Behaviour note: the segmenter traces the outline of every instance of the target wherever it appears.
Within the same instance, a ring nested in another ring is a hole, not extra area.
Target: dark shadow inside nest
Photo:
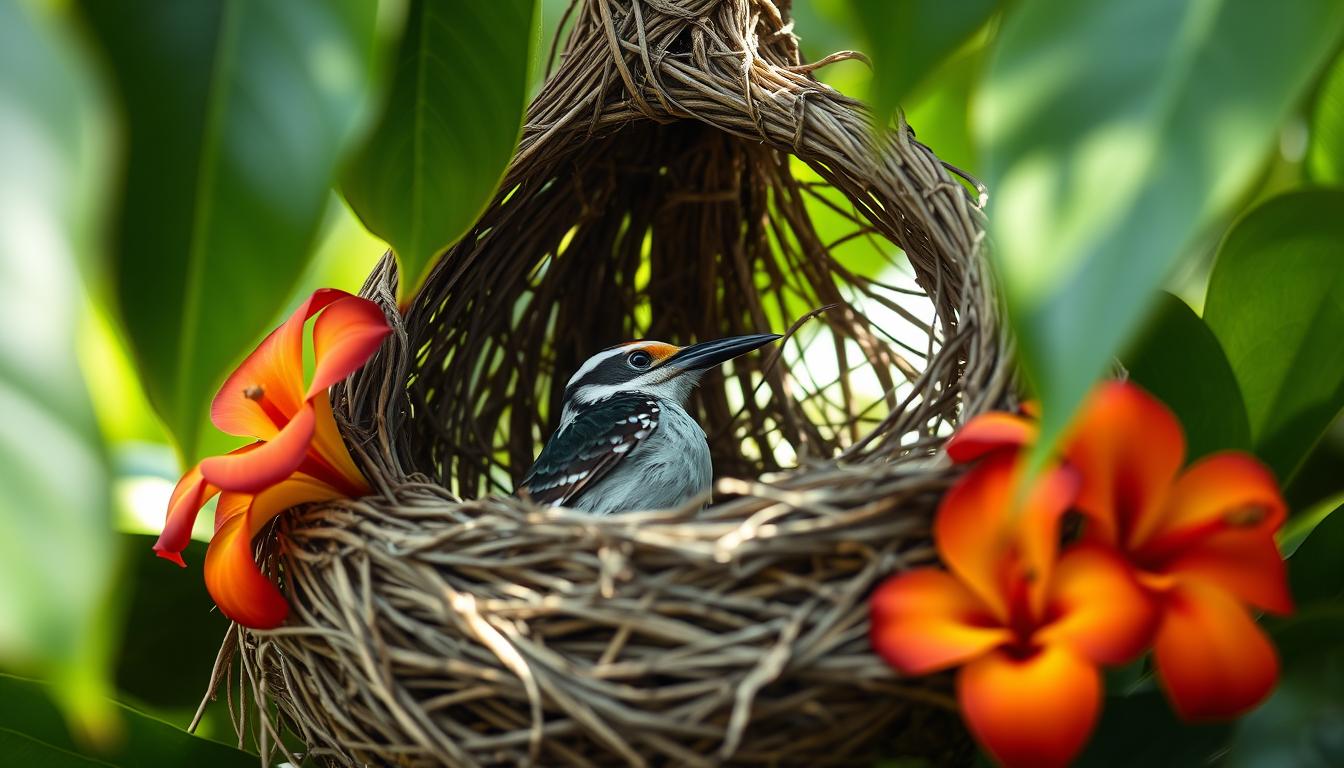
[[[689,406],[709,436],[717,476],[753,477],[808,462],[909,448],[938,435],[956,407],[952,392],[960,368],[938,352],[957,329],[956,295],[937,271],[922,270],[866,222],[865,212],[825,179],[845,179],[820,161],[806,167],[787,153],[699,123],[637,121],[592,138],[566,142],[544,162],[523,163],[469,237],[448,252],[406,321],[410,349],[417,351],[409,386],[409,464],[466,498],[511,490],[558,419],[564,383],[589,354],[622,340],[648,338],[680,343],[758,332],[781,332],[808,316],[780,354],[750,356],[707,378]],[[915,400],[929,413],[890,429]]]

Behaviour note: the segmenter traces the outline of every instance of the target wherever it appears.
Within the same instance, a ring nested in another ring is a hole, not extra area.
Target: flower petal
[[[1184,461],[1185,439],[1179,422],[1166,406],[1136,385],[1122,382],[1109,382],[1100,386],[1089,399],[1070,433],[1065,450],[1068,462],[1079,470],[1083,480],[1077,505],[1091,520],[1093,536],[1122,549],[1131,549],[1135,542],[1142,541],[1157,523],[1166,493]]]
[[[254,494],[229,491],[225,491],[220,494],[215,513],[214,526],[215,535],[230,520],[235,517],[246,513],[255,498]]]
[[[1197,580],[1221,589],[1261,609],[1280,614],[1290,613],[1294,607],[1287,580],[1287,568],[1271,533],[1253,530],[1230,530],[1210,536],[1170,559],[1161,572],[1181,580]]]
[[[995,626],[986,608],[965,586],[948,572],[923,567],[897,575],[884,582],[871,597],[871,641],[874,648],[887,662],[905,674],[920,675],[951,667],[976,657],[1011,639],[1010,631],[1001,626]]]
[[[1248,454],[1228,452],[1213,455],[1196,462],[1177,479],[1170,493],[1161,518],[1147,541],[1143,542],[1142,550],[1155,557],[1169,556],[1190,545],[1193,541],[1218,532],[1231,530],[1252,531],[1269,538],[1283,523],[1287,510],[1276,481],[1269,469]]]
[[[313,330],[315,369],[313,379],[307,391],[306,398],[311,398],[357,370],[371,357],[391,331],[381,308],[372,301],[353,296],[348,296],[329,304],[315,322]]]
[[[1278,674],[1278,658],[1272,645],[1244,608],[1230,595],[1216,588],[1194,581],[1181,581],[1165,594],[1163,619],[1154,645],[1157,668],[1175,710],[1185,719],[1229,718],[1244,713],[1263,699],[1274,687]]]
[[[198,464],[182,476],[171,494],[163,531],[153,547],[158,556],[185,567],[181,554],[190,542],[191,533],[200,510],[209,499],[220,490],[209,484],[202,474],[201,468]]]
[[[211,404],[211,420],[218,429],[230,434],[251,436],[263,440],[270,440],[302,407],[305,400],[303,351],[303,332],[306,321],[323,308],[351,294],[333,289],[319,289],[312,294],[282,325],[266,337],[226,380]]]
[[[1026,658],[1016,658],[1003,651],[995,651],[963,668],[957,679],[958,696],[967,724],[976,737],[994,757],[1008,767],[1049,768],[1066,765],[1084,746],[1096,722],[1102,690],[1099,675],[1095,667],[1061,646],[1047,646]]]
[[[1019,449],[1034,442],[1038,431],[1034,421],[1023,416],[1005,412],[990,412],[974,417],[960,428],[946,443],[947,454],[955,463],[967,463],[983,457],[994,451],[1002,449]]]
[[[222,613],[232,620],[244,626],[256,629],[269,629],[280,625],[288,614],[288,605],[276,586],[260,572],[254,560],[248,513],[231,517],[217,531],[208,548],[204,570],[207,589]]]
[[[1009,622],[1009,603],[1024,589],[1030,592],[1031,606],[1037,618],[1043,613],[1045,593],[1058,546],[1059,520],[1072,501],[1079,481],[1069,468],[1045,469],[1025,493],[1018,495],[1025,466],[1014,454],[992,454],[961,478],[945,495],[935,518],[934,535],[941,560],[989,607],[1002,624]]]
[[[315,430],[308,457],[317,459],[316,464],[307,461],[301,469],[321,478],[335,487],[344,488],[346,497],[358,497],[366,495],[370,492],[368,483],[353,461],[336,424],[331,408],[329,396],[325,393],[320,393],[311,401],[315,412]]]
[[[311,404],[305,404],[273,439],[259,444],[251,451],[207,458],[201,462],[201,471],[207,480],[223,489],[248,493],[256,493],[280,481],[295,471],[304,460],[312,440],[315,427],[315,413]]]
[[[345,497],[345,493],[314,477],[301,473],[296,473],[284,481],[257,494],[248,511],[252,535],[255,536],[274,517],[284,511],[301,504],[325,501]]]
[[[1060,560],[1055,570],[1050,602],[1050,614],[1059,617],[1035,634],[1033,640],[1046,645],[1060,644],[1070,649],[1079,656],[1096,664],[1117,664],[1127,662],[1141,654],[1153,639],[1160,615],[1153,599],[1138,582],[1128,564],[1112,550],[1093,544],[1080,544],[1069,549]]]

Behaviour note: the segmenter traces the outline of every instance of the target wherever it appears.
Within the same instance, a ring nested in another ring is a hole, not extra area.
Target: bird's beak
[[[780,338],[779,334],[755,334],[727,338],[704,342],[682,348],[664,361],[660,367],[669,367],[682,371],[703,371],[758,348]]]

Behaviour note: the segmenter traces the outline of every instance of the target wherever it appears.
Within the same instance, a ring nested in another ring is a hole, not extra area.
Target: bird
[[[560,423],[517,488],[537,504],[566,507],[599,516],[638,510],[676,508],[707,492],[712,480],[712,465],[706,436],[700,424],[684,409],[690,393],[708,370],[780,338],[779,334],[753,334],[709,341],[682,347],[658,341],[636,340],[609,347],[590,357],[566,383]]]

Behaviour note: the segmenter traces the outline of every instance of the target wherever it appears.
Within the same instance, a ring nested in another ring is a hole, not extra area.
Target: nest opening
[[[294,734],[312,759],[338,764],[571,765],[828,764],[861,760],[895,732],[908,749],[941,759],[964,744],[910,746],[947,698],[938,681],[917,685],[899,679],[868,650],[865,595],[886,572],[932,559],[927,520],[950,474],[938,450],[956,424],[1009,398],[1009,368],[982,257],[981,190],[941,163],[905,126],[876,140],[861,106],[810,77],[783,7],[769,0],[582,0],[560,66],[531,105],[524,137],[500,192],[471,233],[447,252],[403,318],[395,313],[395,267],[386,258],[364,290],[387,307],[397,333],[364,370],[332,391],[337,417],[378,495],[299,511],[284,518],[266,563],[294,606],[289,626],[274,632],[231,631],[238,723],[272,749]],[[590,353],[626,338],[656,338],[678,343],[794,327],[780,354],[747,356],[704,382],[689,407],[708,433],[715,466],[716,503],[707,509],[642,512],[605,519],[537,508],[508,496],[555,425],[565,381]]]

